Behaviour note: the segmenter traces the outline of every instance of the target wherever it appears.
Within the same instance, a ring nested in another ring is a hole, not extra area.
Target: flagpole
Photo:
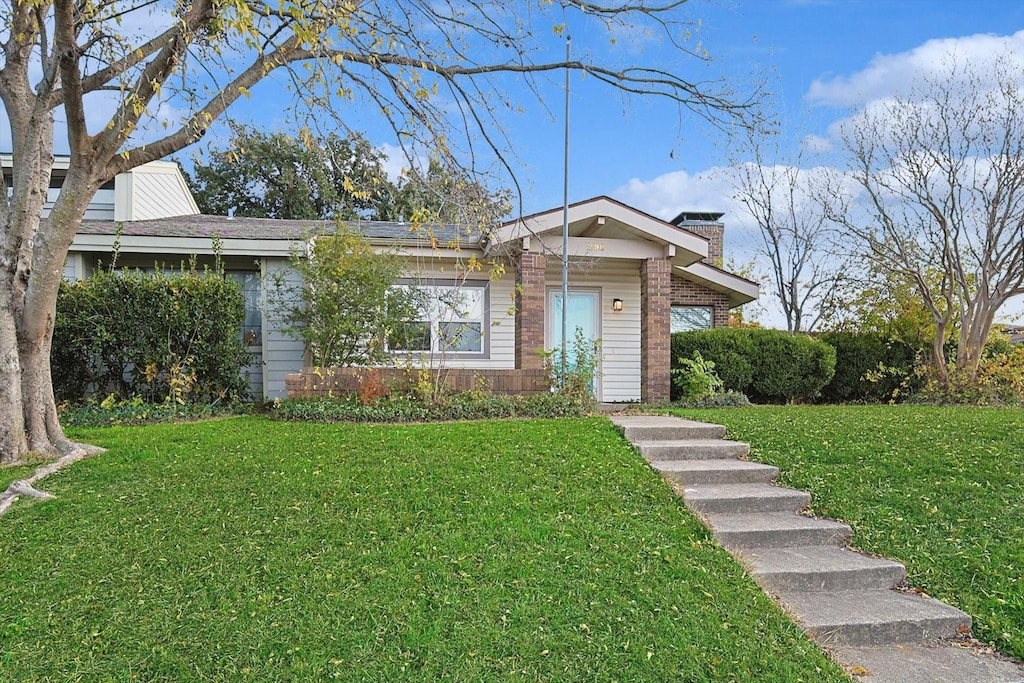
[[[569,65],[571,45],[571,37],[567,32],[566,41],[565,98],[564,127],[564,166],[563,189],[562,279],[561,344],[561,383],[564,388],[567,377],[568,294],[568,244],[569,240],[568,217],[569,152],[569,116],[570,94],[570,70]]]

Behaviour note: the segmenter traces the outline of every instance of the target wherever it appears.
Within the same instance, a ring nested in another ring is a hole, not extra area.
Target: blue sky
[[[983,34],[1007,37],[1024,28],[1024,3],[1006,0],[691,0],[685,11],[702,22],[699,37],[714,61],[708,68],[693,61],[679,62],[659,43],[622,36],[613,46],[580,21],[569,20],[575,50],[616,50],[618,62],[636,61],[679,70],[687,79],[723,76],[738,89],[756,73],[767,72],[769,88],[778,94],[785,138],[797,141],[808,135],[828,137],[828,126],[864,102],[862,97],[839,103],[833,91],[852,78],[851,92],[865,87],[858,77],[867,75],[872,97],[886,90],[888,78],[895,90],[915,68],[913,55],[926,62],[928,45],[934,54],[960,40]],[[707,177],[711,170],[729,163],[727,135],[692,116],[679,117],[676,109],[664,102],[634,98],[627,100],[610,88],[576,75],[573,79],[570,124],[570,202],[607,194],[667,219],[682,209],[725,210],[729,221],[729,189]],[[556,74],[541,83],[542,103],[508,79],[509,91],[522,108],[522,113],[502,115],[516,160],[516,174],[523,187],[523,208],[527,213],[559,206],[562,200],[563,101],[562,76]],[[232,109],[233,117],[272,130],[286,126],[288,97],[269,84],[261,86],[252,100]],[[374,117],[350,110],[355,129],[363,130],[372,143],[391,150],[395,137]],[[564,42],[552,35],[548,52],[553,59],[564,54]],[[871,68],[880,60],[891,62],[888,70]]]
[[[1010,45],[1024,61],[1024,3],[1011,0],[692,0],[684,10],[701,24],[699,39],[712,58],[710,66],[682,59],[655,40],[624,34],[611,46],[607,35],[576,17],[568,20],[574,51],[612,51],[611,61],[642,63],[680,72],[687,80],[722,77],[739,90],[759,73],[767,76],[768,89],[775,93],[783,138],[795,146],[812,139],[825,151],[835,142],[834,125],[858,109],[903,91],[916,78],[926,74],[951,50],[979,60]],[[574,75],[571,88],[569,201],[606,194],[666,220],[682,210],[725,211],[727,255],[743,263],[751,257],[755,228],[732,197],[732,186],[719,170],[731,163],[728,135],[692,115],[680,117],[676,108],[663,101],[624,96],[592,79]],[[563,169],[563,74],[541,79],[540,100],[509,78],[509,96],[522,107],[521,113],[501,115],[516,162],[516,172],[523,189],[523,209],[527,214],[561,205]],[[233,114],[271,129],[281,127],[281,115],[269,91]],[[372,143],[390,149],[394,137],[369,116],[363,129]],[[783,324],[777,307],[766,295],[760,316],[767,325]],[[538,62],[563,56],[564,42],[552,35]],[[831,164],[827,153],[812,163]],[[359,112],[352,112],[354,121],[363,120]],[[1020,301],[1008,308],[1020,311]]]

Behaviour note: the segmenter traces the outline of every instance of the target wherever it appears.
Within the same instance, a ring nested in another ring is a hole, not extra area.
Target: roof
[[[329,234],[335,230],[334,221],[230,217],[197,214],[184,216],[121,223],[120,235],[127,236],[170,238],[209,238],[255,240],[281,240],[292,241],[304,239],[319,233]],[[431,235],[443,243],[459,240],[466,244],[478,244],[481,239],[479,228],[463,225],[420,226],[416,231],[412,222],[346,221],[347,226],[370,239],[419,241],[427,239]],[[82,235],[118,235],[118,223],[114,221],[85,220],[77,232]]]
[[[623,236],[633,239],[638,238],[668,247],[673,263],[677,265],[689,265],[708,256],[709,240],[705,237],[657,218],[606,196],[600,196],[568,205],[568,217],[570,238],[614,238]],[[506,243],[516,240],[561,231],[564,222],[563,209],[559,207],[541,213],[537,213],[507,222],[497,228],[493,235],[496,241]]]
[[[729,272],[706,262],[700,262],[685,266],[675,266],[675,272],[687,279],[727,295],[729,299],[730,307],[735,307],[759,299],[760,290],[759,284],[755,282]]]

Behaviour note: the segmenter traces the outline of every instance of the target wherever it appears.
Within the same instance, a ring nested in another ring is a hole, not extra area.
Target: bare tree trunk
[[[75,444],[66,438],[59,423],[53,392],[50,365],[50,352],[52,336],[52,323],[42,339],[26,339],[19,346],[22,369],[22,400],[24,421],[29,450],[64,455],[74,450]]]
[[[18,349],[16,327],[10,305],[12,297],[10,278],[5,274],[4,280],[0,284],[0,463],[5,464],[17,461],[27,449],[27,445],[22,410],[22,396],[21,367]]]
[[[943,391],[948,391],[950,385],[950,381],[945,352],[945,324],[939,324],[936,329],[936,334],[932,344],[932,364],[938,378],[941,387]]]
[[[49,221],[66,228],[62,230],[40,230],[38,208],[32,213],[22,211],[12,217],[11,233],[30,236],[32,247],[30,264],[24,248],[10,250],[6,260],[15,264],[4,269],[4,278],[0,286],[0,463],[18,462],[28,451],[64,456],[81,447],[67,439],[59,423],[53,391],[50,360],[57,296],[62,278],[64,258],[89,201],[96,189],[88,174],[70,174],[65,182],[68,191],[62,193],[52,210]]]
[[[958,347],[956,363],[956,368],[961,379],[972,382],[977,379],[979,367],[983,350],[991,330],[995,315],[1003,301],[990,299],[979,294],[971,313],[965,316],[961,323],[961,328],[958,340]]]

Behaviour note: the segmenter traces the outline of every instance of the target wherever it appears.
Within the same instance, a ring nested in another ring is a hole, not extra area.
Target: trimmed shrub
[[[835,366],[835,352],[832,347],[805,335],[796,335],[777,330],[753,329],[715,328],[715,329],[673,334],[671,354],[677,368],[680,358],[693,358],[696,353],[715,364],[715,370],[723,382],[725,390],[744,393],[757,403],[781,403],[812,400],[833,377]],[[674,389],[673,400],[678,400],[680,394]]]
[[[86,280],[62,284],[58,298],[51,361],[55,395],[60,401],[80,401],[91,395],[102,397],[113,393],[123,399],[139,398],[148,402],[199,402],[241,398],[247,393],[247,382],[240,370],[251,361],[240,334],[244,320],[244,299],[237,284],[215,272],[189,268],[179,272],[97,271]]]
[[[95,427],[141,425],[190,421],[194,421],[237,414],[239,406],[212,405],[203,403],[182,404],[170,403],[147,403],[138,398],[125,401],[118,401],[109,397],[102,402],[88,401],[74,405],[64,404],[58,407],[61,424],[65,427]]]
[[[866,402],[887,402],[910,390],[916,389],[921,380],[913,373],[918,352],[904,344],[877,333],[825,332],[816,337],[836,349],[836,368],[834,377],[822,390],[818,400],[823,403]]]
[[[524,396],[467,392],[448,396],[436,401],[425,401],[405,396],[384,396],[372,405],[363,404],[356,396],[336,398],[290,399],[274,402],[273,415],[281,419],[315,422],[378,422],[383,423],[444,421],[480,419],[581,417],[589,414],[592,402],[587,399],[562,393],[547,393]]]

